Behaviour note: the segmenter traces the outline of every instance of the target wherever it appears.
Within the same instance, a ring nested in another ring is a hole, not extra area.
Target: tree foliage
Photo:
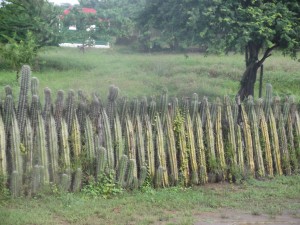
[[[246,69],[241,82],[241,87],[238,93],[242,99],[248,96],[254,94],[254,84],[256,80],[256,74],[258,69],[271,54],[274,49],[281,49],[284,54],[288,54],[295,57],[300,44],[300,4],[298,0],[284,1],[286,0],[174,0],[168,0],[164,1],[156,0],[147,2],[145,9],[141,12],[140,21],[140,25],[145,28],[143,42],[149,45],[147,42],[155,37],[166,42],[172,47],[172,43],[179,45],[193,45],[196,43],[202,46],[209,52],[219,52],[240,51],[245,53]]]
[[[0,12],[0,42],[7,42],[7,39],[2,36],[13,37],[17,41],[25,40],[28,31],[30,31],[34,37],[37,43],[37,46],[40,47],[50,45],[57,45],[60,39],[59,26],[59,16],[61,12],[58,7],[57,7],[45,0],[6,0],[1,3]]]

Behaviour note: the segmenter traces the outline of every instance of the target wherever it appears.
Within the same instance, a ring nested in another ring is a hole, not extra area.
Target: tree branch
[[[277,47],[279,46],[275,44],[276,45],[274,45],[266,50],[261,60],[259,60],[257,64],[258,66],[259,68],[267,58],[271,56],[271,54],[270,54],[272,51],[273,50]]]

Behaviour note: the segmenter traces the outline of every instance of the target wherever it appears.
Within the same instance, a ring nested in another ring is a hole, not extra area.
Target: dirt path
[[[261,214],[263,215],[255,215],[248,213],[237,211],[230,209],[223,209],[216,212],[202,212],[196,215],[195,225],[233,225],[235,225],[270,224],[275,225],[300,224],[300,210],[296,212],[285,212],[281,214],[271,215]]]

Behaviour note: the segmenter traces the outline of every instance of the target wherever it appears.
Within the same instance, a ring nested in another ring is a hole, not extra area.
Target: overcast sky
[[[72,5],[76,4],[79,4],[78,1],[79,0],[49,0],[47,1],[52,2],[56,4],[67,3],[74,4]]]

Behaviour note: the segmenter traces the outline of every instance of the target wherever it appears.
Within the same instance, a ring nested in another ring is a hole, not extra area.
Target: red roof
[[[80,10],[84,13],[89,14],[95,14],[98,12],[93,8],[83,8]],[[68,15],[70,12],[72,8],[67,8],[69,9],[64,10],[64,15]]]

